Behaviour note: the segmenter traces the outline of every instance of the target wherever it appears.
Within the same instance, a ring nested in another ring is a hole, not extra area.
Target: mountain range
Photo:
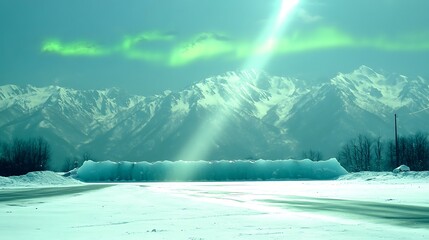
[[[201,80],[180,91],[166,91],[161,94],[150,96],[131,95],[116,88],[101,90],[76,90],[55,86],[41,87],[8,85],[0,86],[0,127],[1,141],[9,141],[15,137],[43,136],[52,146],[53,166],[59,166],[65,158],[79,156],[86,152],[98,160],[158,161],[162,160],[266,159],[301,158],[303,152],[311,149],[322,153],[326,158],[335,156],[343,143],[361,133],[386,139],[393,138],[394,114],[398,114],[398,127],[400,135],[421,131],[428,131],[429,109],[429,81],[421,77],[412,77],[391,73],[379,73],[366,66],[362,66],[350,73],[339,73],[334,77],[322,82],[317,82],[288,77],[272,76],[263,71],[249,70],[230,72]]]

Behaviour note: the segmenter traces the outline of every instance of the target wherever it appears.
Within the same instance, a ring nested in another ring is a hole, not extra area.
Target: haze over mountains
[[[388,139],[393,137],[393,114],[398,113],[399,134],[408,134],[419,130],[428,132],[429,106],[429,82],[421,77],[409,77],[397,74],[381,74],[364,65],[349,74],[340,73],[326,82],[316,83],[294,78],[271,76],[267,73],[254,70],[231,72],[205,79],[177,92],[166,91],[162,94],[151,96],[141,96],[129,95],[117,89],[95,90],[75,90],[55,86],[41,87],[6,85],[0,87],[0,125],[1,141],[8,141],[15,137],[42,136],[51,144],[54,162],[59,166],[66,157],[80,156],[86,151],[99,160],[118,160],[137,161],[180,160],[184,148],[188,148],[195,133],[207,130],[217,132],[204,138],[209,150],[204,160],[231,159],[275,159],[302,158],[302,152],[311,149],[322,152],[325,158],[335,157],[342,143],[361,133]]]

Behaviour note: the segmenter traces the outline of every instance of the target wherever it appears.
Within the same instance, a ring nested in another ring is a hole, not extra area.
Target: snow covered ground
[[[318,181],[281,181],[235,182],[115,183],[82,183],[70,178],[64,178],[52,172],[30,173],[31,182],[27,181],[29,176],[9,178],[0,178],[0,235],[2,240],[37,239],[182,239],[190,240],[209,239],[429,239],[429,173],[374,173],[368,172],[344,175],[340,180]]]

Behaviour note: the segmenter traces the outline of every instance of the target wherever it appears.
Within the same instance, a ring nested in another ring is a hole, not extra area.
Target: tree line
[[[343,167],[350,172],[365,171],[389,171],[403,164],[409,166],[412,171],[425,171],[429,170],[429,135],[418,131],[417,133],[406,136],[399,137],[397,146],[394,140],[389,139],[385,140],[380,137],[372,137],[361,134],[345,143],[339,152],[337,158]],[[9,143],[0,143],[0,176],[5,176],[22,175],[34,171],[40,171],[47,170],[51,154],[51,148],[47,141],[42,138],[31,138],[27,139],[15,139]],[[87,151],[79,158],[66,158],[62,171],[66,171],[80,166],[86,160],[93,158]],[[303,152],[303,157],[317,161],[323,158],[320,152],[312,150]]]
[[[49,158],[50,160],[51,150],[50,146],[47,141],[42,138],[30,138],[28,139],[15,139],[9,143],[1,143],[0,150],[0,176],[7,176],[22,175],[34,171],[40,171],[47,170]]]
[[[389,171],[403,164],[404,164],[410,167],[412,171],[422,171],[429,170],[429,141],[428,134],[417,132],[417,133],[406,136],[399,137],[397,146],[395,140],[384,140],[380,137],[369,137],[371,136],[361,134],[345,143],[338,154],[338,159],[342,166],[351,172],[364,171]]]

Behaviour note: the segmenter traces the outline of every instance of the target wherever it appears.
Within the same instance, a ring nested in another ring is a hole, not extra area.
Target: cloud
[[[129,50],[133,48],[136,45],[142,42],[164,41],[169,41],[174,40],[175,37],[173,35],[161,33],[161,32],[154,31],[152,32],[147,32],[136,35],[125,36],[122,41],[121,46],[124,50]]]
[[[157,62],[162,61],[165,57],[165,53],[158,51],[152,50],[151,48],[138,46],[145,43],[156,42],[169,42],[174,40],[176,36],[155,31],[150,32],[145,32],[137,35],[133,35],[125,36],[122,41],[119,47],[115,51],[123,54],[126,58],[143,60],[151,62]]]
[[[169,64],[172,66],[181,66],[200,59],[207,59],[217,57],[223,55],[227,55],[233,52],[235,43],[229,41],[227,37],[221,34],[209,33],[203,33],[199,34],[189,41],[180,44],[173,49],[170,55],[169,60]]]
[[[389,52],[408,52],[429,51],[429,32],[406,33],[395,36],[384,35],[372,36],[357,36],[333,27],[326,26],[308,30],[291,32],[266,42],[262,45],[255,43],[255,39],[242,39],[224,34],[205,32],[197,34],[187,40],[178,39],[173,35],[165,34],[158,32],[147,32],[135,35],[125,36],[117,45],[109,46],[103,46],[91,41],[78,41],[65,43],[58,40],[47,40],[42,44],[41,51],[45,53],[55,54],[65,57],[73,56],[90,57],[100,57],[114,55],[122,56],[127,59],[132,59],[174,67],[182,67],[201,60],[220,59],[234,61],[243,61],[251,57],[297,53],[302,53],[319,50],[360,48],[365,49],[372,49]],[[163,45],[155,49],[147,45],[152,43]]]

